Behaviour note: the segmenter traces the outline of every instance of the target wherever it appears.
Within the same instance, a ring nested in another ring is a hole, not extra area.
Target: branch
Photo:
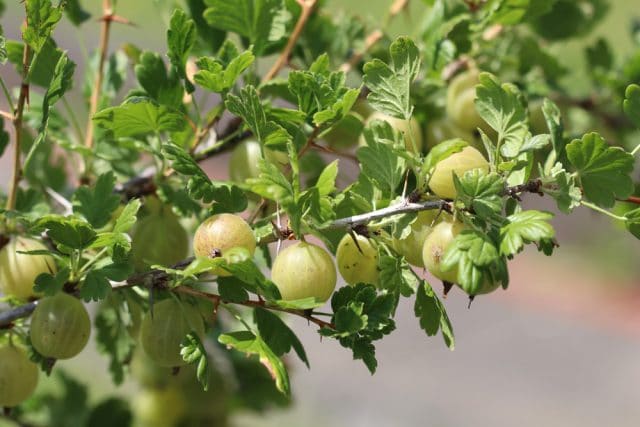
[[[34,301],[14,308],[8,311],[0,312],[0,329],[6,329],[12,327],[14,321],[23,318],[30,316],[33,311],[35,310],[37,303]]]
[[[262,80],[262,84],[270,80],[277,75],[280,70],[287,64],[292,51],[317,3],[317,0],[296,0],[302,8],[302,10],[294,29],[284,49],[269,71],[265,74]]]
[[[13,157],[13,169],[9,193],[6,206],[7,210],[11,210],[15,208],[16,199],[18,186],[21,178],[21,162],[20,158],[21,152],[22,127],[24,108],[29,99],[29,88],[28,77],[30,64],[31,50],[30,46],[25,41],[23,50],[22,73],[22,79],[17,106],[13,114],[13,121],[15,137],[15,143]]]
[[[85,147],[92,149],[94,142],[94,131],[93,116],[97,113],[98,104],[102,87],[104,68],[108,52],[108,46],[111,23],[113,22],[113,13],[111,0],[103,0],[102,5],[103,13],[100,40],[99,48],[100,56],[90,100],[90,104],[85,135]]]
[[[416,203],[406,200],[399,203],[389,206],[385,208],[362,214],[336,220],[322,229],[352,228],[359,225],[363,225],[375,220],[399,214],[419,212],[425,210],[442,209],[447,211],[451,211],[451,202],[443,200],[434,200],[418,203]]]

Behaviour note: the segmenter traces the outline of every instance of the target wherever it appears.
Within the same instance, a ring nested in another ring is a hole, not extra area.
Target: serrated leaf
[[[248,39],[250,44],[254,45],[254,50],[257,55],[261,55],[270,45],[282,39],[286,34],[286,25],[290,18],[290,15],[286,8],[283,0],[238,0],[231,2],[224,0],[207,0],[208,7],[204,12],[203,16],[210,26],[218,29],[235,33]]]
[[[417,290],[419,282],[410,266],[404,258],[395,256],[389,256],[382,248],[379,252],[379,259],[378,264],[380,272],[379,275],[379,283],[382,288],[392,292],[397,292],[401,295],[407,297]]]
[[[141,206],[141,202],[140,199],[133,199],[125,206],[120,214],[117,219],[114,225],[113,231],[117,233],[125,233],[131,229],[136,221],[137,214]]]
[[[83,186],[79,187],[74,194],[73,199],[73,206],[74,212],[81,214],[94,228],[100,228],[107,224],[111,218],[112,213],[116,210],[120,202],[120,197],[113,192],[116,181],[115,175],[111,171],[99,176],[93,187]]]
[[[169,27],[167,31],[167,42],[168,50],[167,54],[171,63],[185,81],[188,92],[192,92],[194,88],[188,80],[186,75],[185,68],[188,56],[196,40],[196,30],[194,20],[188,18],[187,14],[182,9],[176,8],[171,17]]]
[[[87,274],[80,290],[80,297],[86,302],[102,300],[108,296],[112,290],[109,280],[101,270],[90,270]]]
[[[392,116],[409,120],[413,111],[410,96],[410,90],[411,84],[417,76],[420,68],[420,58],[417,46],[408,37],[400,37],[389,46],[390,63],[386,64],[378,58],[364,64],[364,82],[371,92],[367,98],[369,102],[375,109]]]
[[[633,193],[634,185],[630,175],[634,166],[634,157],[619,147],[611,147],[607,145],[602,137],[596,133],[588,133],[580,140],[575,140],[566,146],[568,159],[575,168],[586,199],[602,207],[608,208],[614,205],[616,198],[625,199]]]
[[[521,96],[516,86],[506,83],[501,85],[496,77],[488,73],[480,73],[479,80],[480,84],[476,88],[476,108],[479,114],[498,134],[498,138],[502,143],[500,149],[501,154],[507,158],[513,158],[519,155],[528,132],[526,110],[521,100]]]
[[[199,85],[211,91],[218,93],[222,93],[232,88],[244,70],[245,70],[254,62],[255,58],[251,51],[246,51],[234,57],[225,67],[219,60],[207,57],[200,58],[197,63],[200,69],[194,76],[194,81]]]
[[[43,273],[37,276],[34,283],[33,290],[38,293],[48,296],[53,296],[62,289],[69,279],[70,269],[66,267],[60,270],[54,275],[47,273]]]
[[[154,52],[144,51],[139,57],[134,69],[136,77],[148,97],[160,104],[165,105],[176,111],[182,108],[182,103],[184,94],[184,90],[183,86],[180,82],[180,75],[172,67],[168,72],[163,59],[158,53]]]
[[[437,298],[431,287],[425,282],[421,282],[416,292],[416,298],[414,306],[414,314],[419,319],[420,327],[426,332],[428,336],[432,336],[436,334],[440,328],[441,317],[440,308],[437,302]]]
[[[181,113],[165,105],[161,105],[149,98],[145,97],[131,97],[119,106],[104,109],[93,116],[93,119],[97,125],[109,131],[117,138],[126,137],[165,132],[176,132],[182,130],[185,125],[185,119]]]
[[[212,181],[208,177],[191,156],[184,150],[178,146],[173,144],[165,144],[163,150],[164,155],[172,162],[172,167],[180,174],[189,177],[187,188],[190,195],[196,199],[202,200],[206,203],[216,202],[216,207],[218,212],[239,212],[246,209],[248,201],[243,191],[237,186],[224,182]]]
[[[503,255],[515,255],[523,249],[525,244],[534,243],[551,239],[555,236],[555,231],[548,221],[554,216],[551,213],[534,210],[526,210],[506,217],[509,223],[501,227],[500,232],[501,243],[500,244],[500,253]]]
[[[454,182],[457,192],[457,200],[461,201],[466,207],[470,208],[481,217],[487,218],[501,213],[503,206],[503,201],[502,194],[504,190],[504,181],[501,176],[493,172],[489,173],[480,169],[476,169],[467,172],[461,177],[454,175]]]
[[[556,187],[549,186],[543,189],[544,192],[551,195],[556,201],[558,208],[565,213],[570,213],[574,208],[579,206],[582,199],[582,192],[578,186],[576,185],[575,178],[569,174],[563,169],[561,164],[557,163],[551,171],[551,174],[555,180]]]
[[[218,340],[220,343],[236,350],[250,355],[254,354],[258,356],[260,361],[267,369],[275,381],[277,389],[288,397],[290,394],[290,387],[288,374],[282,360],[278,358],[261,337],[255,335],[249,331],[240,331],[219,335]]]
[[[297,355],[305,364],[309,368],[309,362],[303,346],[293,331],[275,314],[267,310],[258,307],[254,312],[255,321],[258,327],[259,334],[277,356],[281,356],[289,352],[293,348]]]
[[[28,24],[23,30],[23,40],[30,45],[33,50],[37,53],[47,41],[59,21],[62,17],[62,12],[63,6],[59,3],[57,7],[54,7],[51,0],[28,0],[25,2],[26,8],[26,17]]]
[[[287,142],[291,141],[291,137],[287,131],[281,126],[272,121],[268,121],[266,115],[264,108],[261,103],[256,88],[250,85],[246,85],[240,92],[238,96],[231,94],[227,95],[226,105],[230,112],[242,118],[260,143],[266,146],[278,146],[282,147],[286,146]]]
[[[48,215],[37,221],[37,227],[46,229],[47,235],[57,243],[75,249],[82,249],[88,247],[96,239],[97,234],[93,229],[90,224],[83,220],[72,217],[65,217],[57,215]]]
[[[209,388],[210,370],[208,356],[200,337],[194,333],[188,333],[181,344],[180,354],[185,362],[196,365],[196,377],[206,392]]]

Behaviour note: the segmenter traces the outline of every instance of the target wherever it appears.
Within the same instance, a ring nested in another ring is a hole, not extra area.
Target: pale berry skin
[[[131,254],[136,270],[142,271],[153,265],[173,266],[188,256],[189,248],[189,238],[187,233],[180,223],[178,217],[169,209],[164,208],[157,212],[153,212],[138,221],[132,233],[132,245]]]
[[[138,427],[171,427],[176,426],[189,411],[188,404],[180,388],[175,386],[160,388],[144,389],[137,394],[133,402],[133,407],[135,411],[137,423]]]
[[[453,178],[453,173],[459,177],[463,176],[468,171],[479,169],[489,172],[489,164],[482,154],[475,148],[467,146],[459,152],[454,153],[438,162],[435,167],[428,183],[429,187],[434,194],[445,199],[455,199],[457,194]]]
[[[294,300],[312,297],[321,302],[327,301],[335,289],[337,278],[336,269],[332,258],[326,250],[316,245],[301,241],[282,250],[275,259],[272,267],[271,278],[278,288],[283,300]]]
[[[31,255],[18,253],[18,251],[24,252],[47,249],[42,243],[34,239],[19,236],[11,239],[0,251],[0,292],[5,295],[9,295],[21,299],[28,299],[36,296],[33,287],[36,279],[40,274],[45,273],[55,274],[57,270],[53,257],[48,255]]]
[[[30,361],[26,353],[23,349],[11,344],[6,344],[0,347],[0,407],[15,407],[32,395],[37,385],[39,373],[37,365]]]
[[[188,333],[194,332],[201,338],[204,334],[204,325],[202,317],[196,308],[188,304],[183,304],[171,297],[154,304],[152,311],[147,312],[140,327],[140,341],[143,349],[148,357],[161,367],[174,367],[186,365],[180,353],[180,345]]]
[[[194,254],[198,257],[224,257],[228,250],[237,247],[242,247],[249,251],[250,255],[254,254],[256,247],[256,240],[252,230],[248,223],[239,216],[226,213],[211,216],[200,225],[196,231],[193,242],[193,246]],[[214,273],[223,276],[227,276],[230,274],[222,269],[217,269]]]
[[[423,211],[419,212],[416,219],[411,225],[411,231],[407,237],[403,239],[393,239],[393,248],[406,259],[408,263],[417,267],[424,267],[422,252],[425,240],[436,224],[445,218],[448,214],[436,210],[432,211]]]
[[[378,251],[370,239],[360,235],[355,235],[358,245],[357,247],[353,238],[350,234],[346,234],[341,240],[336,251],[336,260],[340,274],[345,281],[349,284],[354,285],[358,283],[365,283],[377,285],[379,280],[378,257]]]
[[[422,153],[423,141],[422,130],[420,125],[415,118],[412,117],[409,121],[392,117],[380,112],[375,112],[369,116],[366,122],[367,124],[375,120],[386,121],[397,131],[404,135],[405,147],[407,151],[415,153]],[[359,146],[366,146],[366,141],[363,134],[359,140]]]
[[[89,339],[91,328],[91,324],[88,312],[80,300],[66,293],[60,292],[53,296],[47,297],[40,300],[31,318],[30,331],[30,336],[33,347],[43,356],[55,359],[69,359],[80,353],[85,347]]]
[[[455,125],[469,132],[475,132],[477,128],[481,128],[486,132],[487,124],[480,116],[475,108],[476,91],[475,87],[479,82],[479,71],[475,69],[471,69],[459,74],[452,79],[448,87],[447,94],[446,110],[447,116]]]

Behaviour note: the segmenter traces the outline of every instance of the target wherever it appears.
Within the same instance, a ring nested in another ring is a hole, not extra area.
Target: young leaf
[[[626,88],[625,95],[625,99],[623,105],[625,113],[634,124],[638,128],[640,128],[640,86],[636,84],[631,84]]]
[[[188,56],[196,40],[196,35],[195,22],[187,17],[187,14],[181,9],[176,8],[172,14],[167,35],[167,40],[168,50],[167,55],[171,63],[179,73],[180,77],[184,79],[188,92],[193,92],[194,88],[188,80],[186,75],[185,68]]]
[[[93,229],[90,224],[83,220],[72,217],[65,217],[57,215],[47,215],[40,219],[37,223],[38,228],[46,229],[47,235],[57,243],[73,249],[83,249],[89,246],[96,239],[97,234]]]
[[[503,255],[514,255],[522,250],[525,244],[539,242],[552,239],[555,235],[555,231],[548,221],[554,216],[551,213],[534,210],[525,210],[507,217],[509,223],[501,227],[500,232],[501,243],[500,244],[500,253]]]
[[[260,308],[255,308],[254,313],[255,321],[258,327],[259,334],[277,356],[281,356],[289,352],[293,348],[297,355],[306,365],[309,369],[309,362],[303,346],[295,334],[277,315],[270,311]]]
[[[407,297],[416,291],[419,281],[410,266],[404,258],[395,256],[390,256],[381,248],[379,251],[379,259],[378,264],[380,271],[379,281],[382,288],[387,290]]]
[[[208,177],[189,154],[181,148],[173,144],[165,144],[163,151],[166,157],[172,161],[172,166],[178,173],[189,177],[187,188],[190,195],[196,199],[201,199],[206,203],[216,202],[217,211],[232,212],[238,212],[243,211],[246,207],[248,202],[245,193],[238,187],[227,183],[211,181]]]
[[[138,81],[148,96],[150,98],[160,104],[165,105],[171,108],[180,109],[182,105],[184,90],[180,82],[180,76],[173,67],[167,72],[164,61],[158,53],[145,51],[140,56],[134,70]]]
[[[243,88],[238,96],[231,94],[227,95],[226,105],[229,111],[241,117],[261,144],[268,146],[277,146],[284,147],[291,138],[288,132],[281,126],[272,121],[268,121],[257,91],[255,87],[248,85]]]
[[[73,199],[74,212],[81,214],[95,228],[100,228],[107,224],[111,218],[112,214],[120,204],[120,197],[113,192],[116,181],[115,175],[110,171],[98,177],[97,181],[93,187],[83,186],[79,187],[74,194]]]
[[[393,42],[389,48],[390,58],[390,64],[386,64],[377,58],[364,65],[364,83],[371,91],[367,98],[370,104],[378,110],[394,117],[410,120],[413,110],[410,98],[410,86],[417,76],[420,68],[420,62],[419,51],[413,41],[406,37],[400,37]]]
[[[416,298],[414,306],[414,313],[419,320],[420,326],[430,337],[436,334],[440,329],[447,346],[452,350],[454,349],[454,337],[452,328],[446,312],[443,305],[429,284],[422,280],[416,292]]]
[[[503,208],[503,201],[502,194],[504,190],[504,182],[501,176],[493,172],[488,174],[484,171],[480,169],[476,169],[467,172],[461,177],[454,175],[454,182],[457,192],[457,199],[461,201],[466,207],[472,209],[479,217],[486,218],[500,214]]]
[[[255,57],[251,51],[245,51],[232,59],[226,67],[218,60],[212,58],[206,57],[199,58],[197,63],[199,70],[194,76],[194,81],[199,85],[213,92],[222,93],[227,91],[232,88],[244,70],[248,68],[254,61]]]
[[[286,33],[286,25],[290,17],[283,0],[238,0],[231,2],[227,0],[207,0],[208,7],[203,15],[210,26],[218,29],[235,33],[248,39],[250,44],[254,45],[254,51],[257,55],[261,55],[273,43],[282,39]]]
[[[362,172],[382,190],[388,195],[393,195],[396,189],[401,182],[404,176],[405,166],[406,162],[394,149],[392,144],[398,140],[397,136],[388,122],[376,120],[364,129],[364,135],[367,145],[358,149],[357,154],[358,159],[361,164]]]
[[[81,7],[80,0],[67,0],[66,4],[64,9],[67,17],[76,27],[87,21],[91,16],[91,14]]]
[[[114,138],[125,137],[164,132],[176,132],[182,130],[185,125],[185,120],[182,114],[166,105],[162,105],[151,99],[146,97],[131,97],[119,106],[107,108],[95,114],[93,119],[97,125],[113,133]]]
[[[197,334],[193,333],[188,333],[181,345],[180,353],[184,361],[190,364],[197,364],[196,373],[196,377],[206,392],[209,388],[210,369],[208,356],[203,344]]]
[[[557,163],[551,171],[551,175],[555,180],[555,187],[546,187],[542,190],[547,194],[551,195],[556,201],[558,208],[565,213],[570,213],[574,208],[579,206],[582,199],[582,192],[575,182],[575,177],[569,174],[563,169],[561,164]]]
[[[604,139],[597,133],[588,133],[580,140],[575,140],[566,146],[568,159],[575,168],[586,199],[602,207],[608,208],[614,205],[616,198],[625,199],[633,193],[634,185],[630,175],[634,166],[634,157],[619,147],[612,147],[605,143]]]
[[[23,30],[23,40],[30,45],[33,50],[37,53],[47,41],[59,21],[62,17],[63,4],[58,4],[58,6],[54,7],[51,0],[28,0],[26,3],[26,20],[28,23]]]
[[[62,290],[63,287],[69,279],[70,270],[65,267],[60,270],[54,275],[43,273],[36,277],[34,287],[34,291],[43,294],[47,296],[51,296]]]
[[[479,77],[480,84],[476,88],[476,108],[481,117],[498,133],[498,140],[502,142],[500,149],[501,154],[508,158],[518,157],[528,132],[526,109],[522,103],[518,89],[513,84],[500,84],[496,77],[488,73],[481,73]]]
[[[241,352],[251,355],[256,354],[260,361],[267,369],[275,381],[277,389],[288,397],[290,394],[290,386],[288,374],[282,360],[275,355],[275,354],[260,336],[255,335],[249,331],[240,331],[220,335],[217,340],[222,344]]]

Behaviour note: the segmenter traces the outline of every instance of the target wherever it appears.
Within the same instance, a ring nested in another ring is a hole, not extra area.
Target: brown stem
[[[638,196],[630,196],[630,197],[622,201],[624,202],[636,204],[640,205],[640,197]]]
[[[13,123],[15,131],[15,141],[13,161],[13,169],[10,187],[6,206],[7,210],[11,210],[15,208],[18,187],[21,177],[21,150],[22,128],[24,108],[29,99],[29,84],[27,80],[29,72],[31,52],[30,46],[25,42],[23,51],[22,72],[22,82],[20,88],[19,96],[17,105],[13,115]]]
[[[97,111],[103,81],[104,65],[107,58],[109,37],[111,25],[113,21],[113,13],[111,0],[103,0],[102,5],[103,13],[99,48],[100,56],[90,100],[90,104],[85,137],[85,147],[92,148],[94,144],[94,130],[93,117]]]
[[[364,47],[361,51],[355,53],[344,63],[339,67],[340,71],[347,73],[356,65],[360,62],[366,53],[376,44],[381,40],[384,34],[381,30],[377,29],[373,31],[366,37]]]
[[[267,82],[277,75],[280,70],[287,64],[292,51],[317,3],[317,0],[297,0],[302,8],[302,10],[294,29],[284,49],[271,68],[264,76],[261,83]]]
[[[14,119],[14,118],[13,114],[2,110],[0,110],[0,116],[1,116],[6,119],[12,122]]]

